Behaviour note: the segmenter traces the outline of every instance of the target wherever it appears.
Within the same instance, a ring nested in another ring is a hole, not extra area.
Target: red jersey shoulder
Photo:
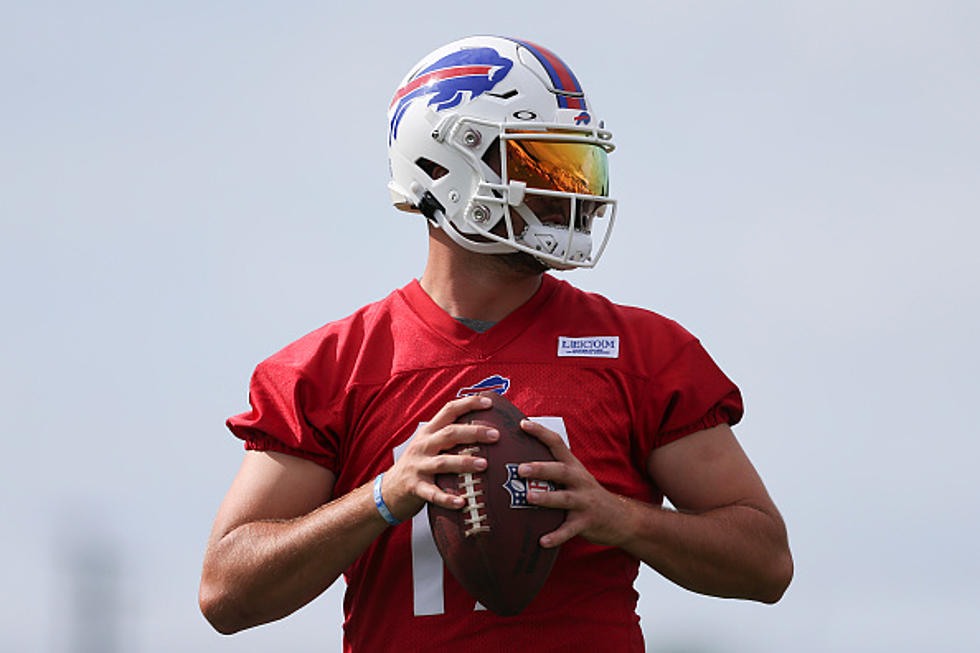
[[[649,309],[614,302],[603,295],[579,289],[562,280],[561,285],[562,291],[559,295],[560,301],[573,302],[585,309],[585,322],[592,321],[621,323],[627,329],[639,329],[646,332],[676,338],[684,342],[695,337],[676,321]]]
[[[284,347],[260,363],[258,368],[290,369],[303,376],[318,378],[344,379],[352,377],[356,367],[364,368],[365,361],[381,363],[377,382],[383,382],[385,367],[383,363],[385,350],[390,350],[390,344],[386,345],[386,334],[390,334],[392,323],[398,318],[393,314],[396,309],[395,292],[383,299],[364,306],[348,316],[328,323],[308,333]],[[365,351],[371,351],[370,357],[363,356]]]
[[[558,310],[562,315],[574,315],[572,330],[567,328],[568,323],[563,323],[559,328],[569,332],[561,334],[572,338],[579,337],[614,338],[618,356],[631,365],[637,367],[636,372],[645,376],[654,374],[686,345],[697,342],[697,338],[676,321],[648,309],[616,303],[602,295],[581,290],[565,282],[561,282],[561,292],[557,293]]]
[[[350,427],[348,407],[356,385],[369,389],[387,379],[390,365],[384,354],[385,342],[390,342],[392,294],[383,300],[367,305],[346,318],[329,323],[301,337],[258,364],[252,376],[249,388],[250,411],[228,418],[227,425],[236,436],[246,441],[246,448],[285,452],[313,460],[338,472],[344,435]]]

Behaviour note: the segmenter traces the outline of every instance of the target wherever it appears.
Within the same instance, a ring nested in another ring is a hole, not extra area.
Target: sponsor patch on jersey
[[[492,375],[473,385],[459,389],[456,397],[463,397],[473,395],[485,391],[492,391],[503,396],[509,388],[511,380],[500,375]]]
[[[618,358],[620,345],[619,336],[598,336],[568,337],[560,336],[558,340],[557,357],[584,357],[607,358]]]
[[[553,483],[549,481],[536,479],[526,479],[518,474],[518,463],[509,463],[505,465],[508,472],[508,479],[503,485],[510,495],[511,499],[510,508],[535,508],[532,504],[528,503],[527,494],[530,490],[549,492],[556,489]]]

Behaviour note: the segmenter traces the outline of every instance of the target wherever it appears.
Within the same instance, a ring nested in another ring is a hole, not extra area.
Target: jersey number
[[[414,516],[409,526],[411,530],[411,548],[414,616],[437,615],[444,613],[443,573],[444,568],[442,560],[429,527],[427,506]],[[564,422],[561,417],[533,417],[532,420],[559,434],[568,445],[568,438]],[[411,440],[411,438],[394,449],[393,455],[396,461]],[[478,602],[475,609],[485,609]],[[425,424],[420,423],[418,429]]]

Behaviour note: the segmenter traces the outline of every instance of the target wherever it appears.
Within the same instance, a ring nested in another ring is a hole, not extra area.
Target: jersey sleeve
[[[683,345],[677,353],[652,379],[654,399],[651,403],[654,413],[650,418],[649,440],[645,448],[647,452],[676,440],[686,435],[724,423],[734,425],[741,419],[743,412],[742,398],[739,389],[721,370],[697,340],[693,339]]]
[[[301,367],[280,361],[274,357],[264,361],[257,366],[250,381],[249,398],[251,410],[229,418],[226,423],[233,434],[245,441],[246,450],[273,451],[294,455],[315,462],[336,472],[339,443],[335,416],[329,405],[321,407],[319,399],[323,395]]]

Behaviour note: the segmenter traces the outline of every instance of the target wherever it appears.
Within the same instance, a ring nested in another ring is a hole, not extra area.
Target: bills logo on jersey
[[[503,57],[493,48],[480,47],[466,49],[451,53],[413,75],[406,84],[397,90],[388,109],[394,108],[390,124],[389,143],[397,138],[398,126],[404,114],[414,101],[429,96],[428,106],[439,111],[457,106],[463,102],[471,100],[494,88],[510,72],[514,62]]]
[[[510,379],[499,375],[494,375],[486,378],[474,385],[462,388],[457,392],[457,397],[461,397],[473,395],[485,391],[492,391],[502,395],[506,393],[510,385]]]
[[[537,491],[550,492],[556,489],[553,483],[545,480],[531,479],[526,479],[518,474],[518,463],[509,463],[505,465],[508,472],[508,479],[503,485],[510,495],[511,499],[510,504],[510,508],[535,508],[532,504],[528,503],[527,497],[527,493],[532,490]]]

